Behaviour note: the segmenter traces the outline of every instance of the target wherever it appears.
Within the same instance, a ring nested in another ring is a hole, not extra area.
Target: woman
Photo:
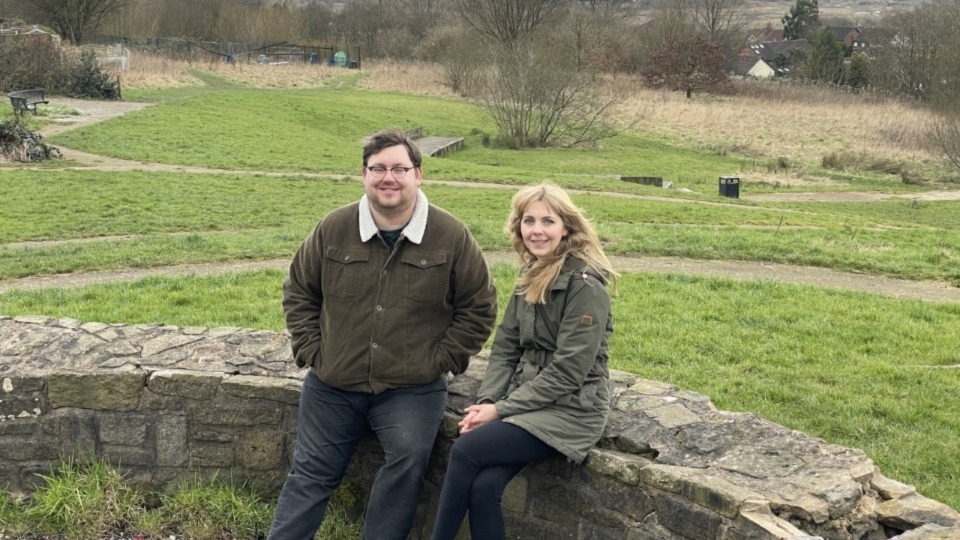
[[[579,464],[603,433],[609,408],[608,340],[612,331],[611,301],[606,288],[607,278],[616,276],[594,229],[561,188],[546,184],[521,189],[514,197],[506,229],[523,264],[515,290],[496,334],[487,369],[476,404],[466,408],[466,414],[460,423],[460,435],[452,450],[433,533],[433,540],[454,539],[468,510],[472,539],[493,540],[506,538],[500,500],[507,483],[529,462],[560,455]]]

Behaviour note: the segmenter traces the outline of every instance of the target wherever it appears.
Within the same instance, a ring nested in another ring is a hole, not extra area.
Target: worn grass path
[[[613,257],[612,261],[617,271],[688,274],[721,277],[742,280],[769,280],[873,293],[894,297],[956,303],[960,303],[960,289],[941,282],[904,280],[839,271],[825,268],[750,261],[702,260],[673,257]],[[133,281],[152,276],[212,275],[231,272],[287,268],[290,259],[180,265],[146,268],[131,268],[81,273],[34,276],[0,282],[0,293],[16,290],[34,290],[42,288],[71,288],[110,282]],[[90,154],[60,147],[65,159],[77,163],[76,168],[87,170],[147,170],[217,174],[257,174],[281,176],[331,177],[327,175],[297,174],[241,170],[233,171],[123,160]],[[47,136],[97,122],[148,106],[144,103],[108,102],[54,98],[51,103],[80,111],[79,115],[61,118],[41,130],[42,135]],[[829,200],[883,200],[898,197],[895,195],[830,193],[826,194],[790,194],[787,198],[777,199],[795,201],[806,195],[808,200],[824,201]],[[606,195],[714,205],[722,205],[726,203],[672,198],[668,196],[646,196],[611,193]],[[425,180],[426,184],[434,183],[477,188],[517,189],[515,186]],[[489,263],[516,262],[516,257],[511,253],[487,252],[486,256]],[[932,192],[922,197],[931,200],[960,200],[960,192]],[[777,200],[768,195],[756,195],[757,200]],[[102,240],[98,239],[60,241],[54,243]],[[55,242],[35,242],[30,245],[50,244]]]

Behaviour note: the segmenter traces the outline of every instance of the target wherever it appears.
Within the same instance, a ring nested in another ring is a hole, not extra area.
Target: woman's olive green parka
[[[568,256],[550,291],[545,304],[530,304],[515,292],[511,298],[496,333],[487,370],[478,395],[478,402],[491,401],[502,419],[526,430],[576,463],[580,463],[602,435],[608,414],[610,398],[608,360],[608,341],[613,329],[610,295],[606,288],[606,279],[574,256]]]

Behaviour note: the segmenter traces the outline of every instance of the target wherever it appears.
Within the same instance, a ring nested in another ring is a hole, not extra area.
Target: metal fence
[[[228,42],[215,42],[195,40],[184,38],[154,38],[104,35],[93,35],[85,41],[89,44],[121,45],[125,48],[158,54],[185,61],[217,61],[270,64],[295,63],[295,62],[333,65],[344,67],[360,68],[360,46],[339,47],[316,45],[297,45],[284,42],[268,44],[255,44]]]

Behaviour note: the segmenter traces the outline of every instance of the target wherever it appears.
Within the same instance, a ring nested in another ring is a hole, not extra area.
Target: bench
[[[48,102],[44,96],[44,90],[41,88],[36,88],[32,89],[22,90],[8,93],[13,109],[14,114],[18,116],[26,111],[35,112],[37,104],[47,104]]]

